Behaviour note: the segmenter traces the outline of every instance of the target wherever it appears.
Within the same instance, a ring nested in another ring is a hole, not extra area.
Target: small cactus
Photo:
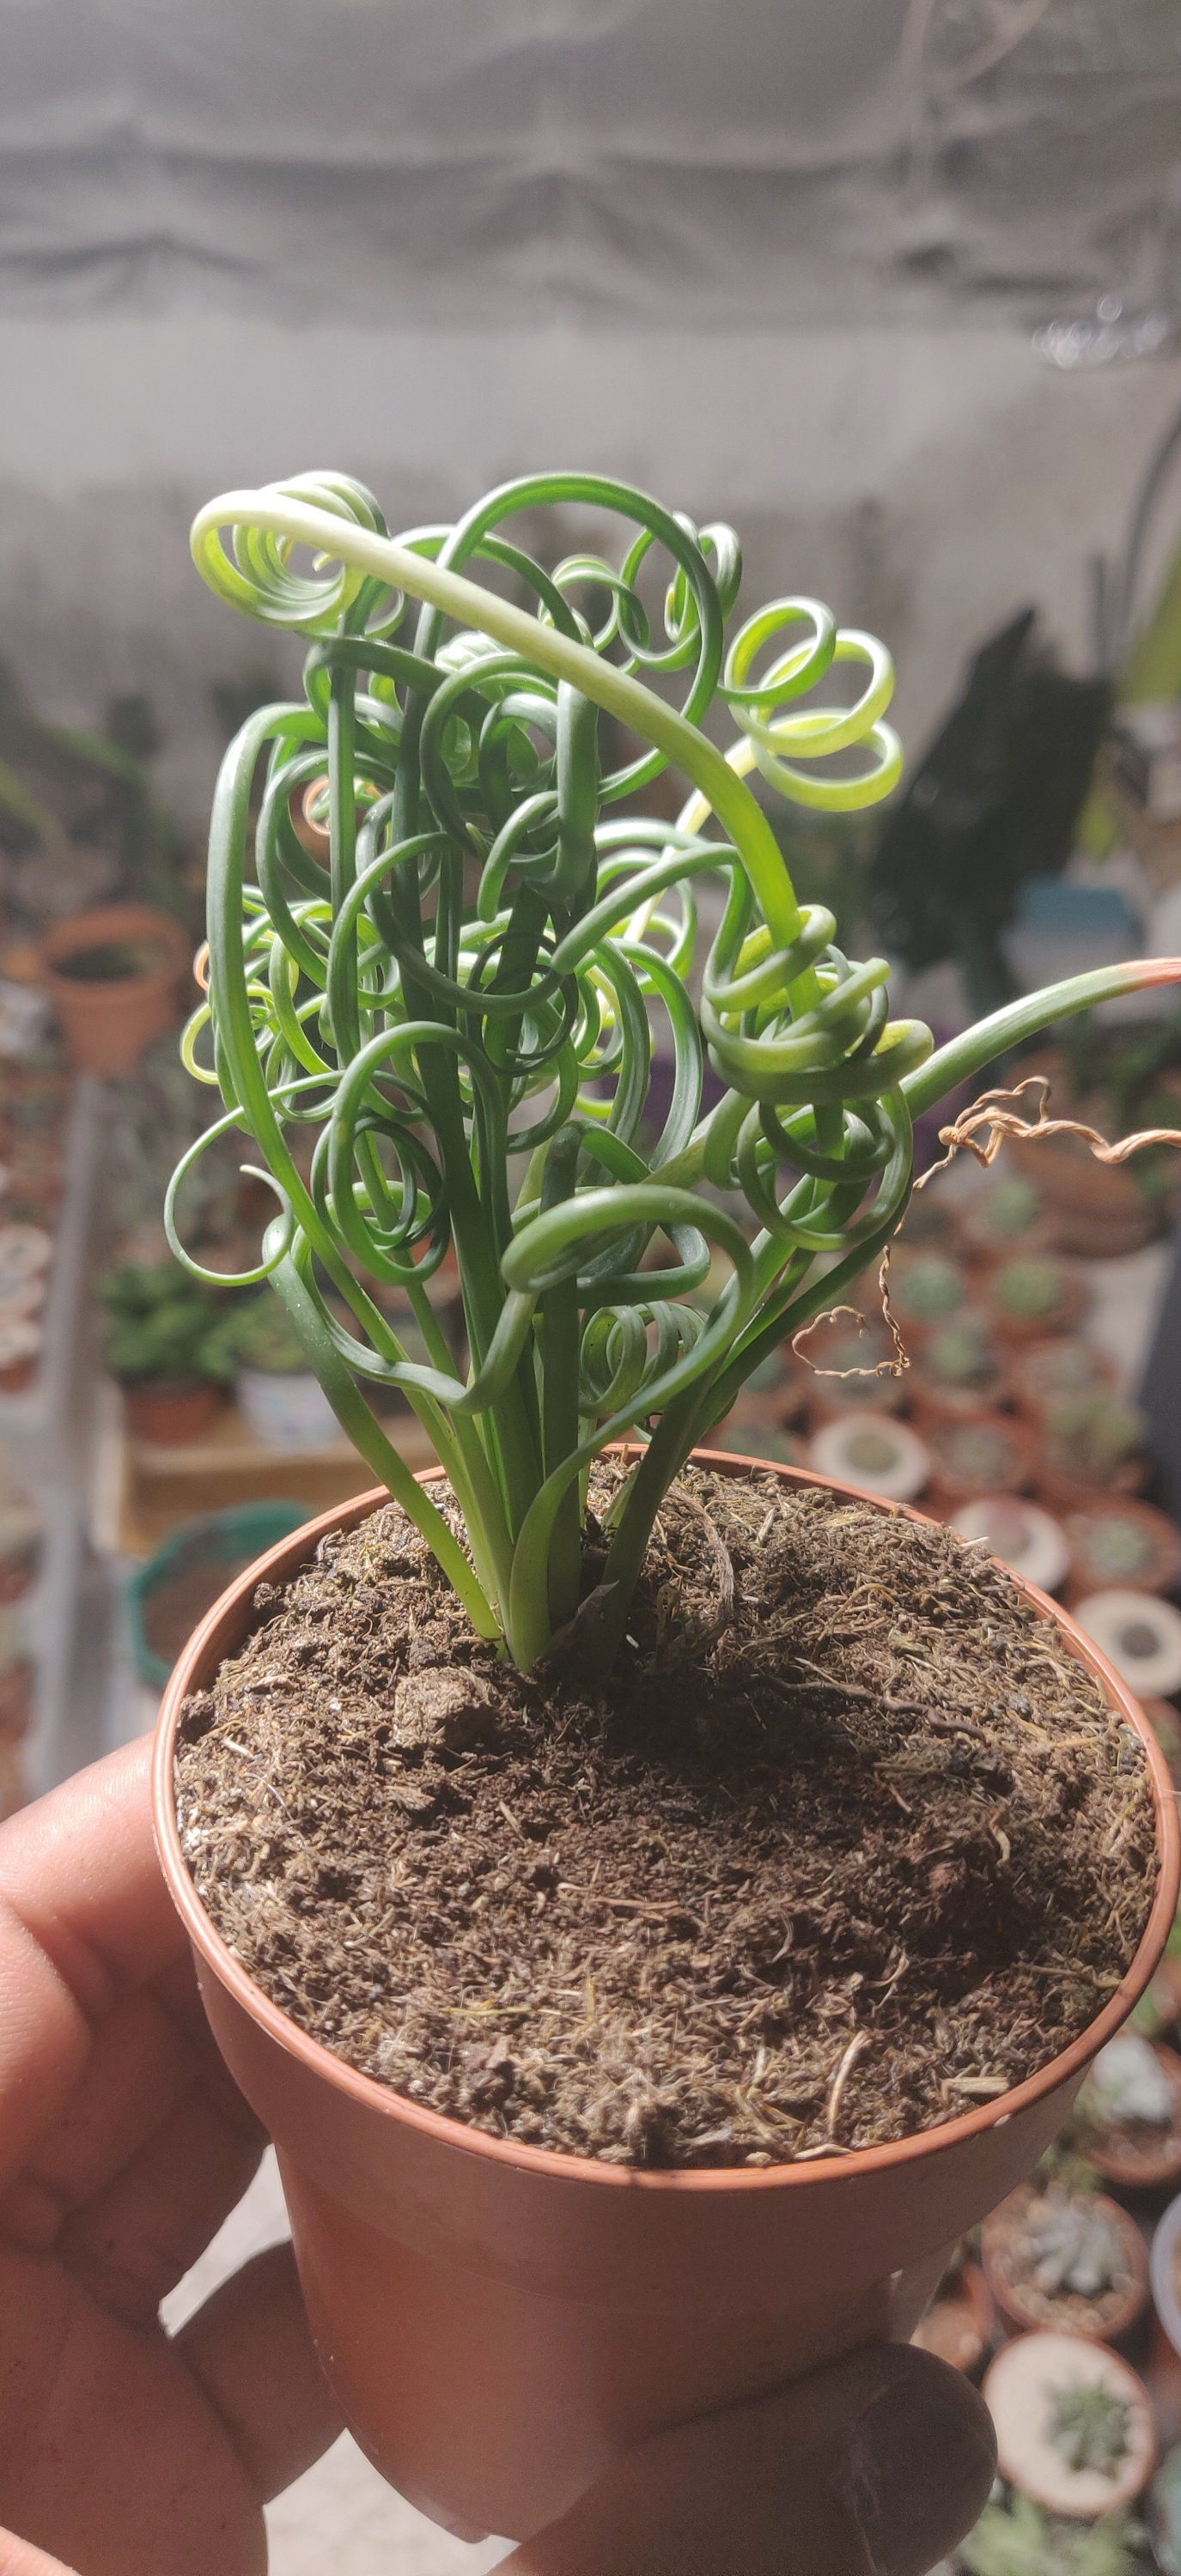
[[[1068,2294],[1091,2300],[1123,2285],[1128,2275],[1119,2233],[1104,2210],[1086,2199],[1052,2190],[1035,2206],[1028,2219],[1028,2235],[1034,2257],[1033,2279],[1039,2291],[1048,2296]]]
[[[1123,2031],[1099,2052],[1080,2098],[1080,2108],[1087,2124],[1100,2127],[1135,2125],[1163,2128],[1170,2126],[1176,2105],[1173,2089],[1150,2043],[1135,2033]]]
[[[1050,2404],[1046,2427],[1046,2437],[1075,2474],[1090,2472],[1114,2479],[1129,2449],[1131,2408],[1127,2400],[1103,2382],[1081,2378],[1049,2390]]]

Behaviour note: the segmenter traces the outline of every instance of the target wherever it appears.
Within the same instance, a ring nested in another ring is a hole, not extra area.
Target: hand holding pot
[[[262,2504],[314,2460],[339,2428],[315,2360],[287,2247],[256,2257],[170,2341],[158,2322],[158,2304],[206,2245],[247,2184],[264,2142],[206,2033],[182,1932],[158,1873],[151,1839],[145,1746],[115,1755],[8,1824],[0,1838],[0,2463],[0,2576],[263,2576],[267,2560]],[[986,2496],[994,2459],[987,2419],[976,2393],[945,2366],[904,2346],[862,2351],[796,2388],[664,2434],[632,2450],[563,2518],[507,2562],[521,2576],[644,2576],[675,2564],[681,2576],[758,2576],[919,2576],[970,2523]]]
[[[0,2526],[0,2576],[56,2576],[61,2565],[83,2576],[261,2576],[267,2564],[263,2504],[320,2454],[340,2428],[307,2331],[289,2247],[262,2254],[225,2284],[174,2340],[158,2324],[158,2303],[197,2258],[246,2188],[266,2141],[222,2066],[199,2005],[185,1937],[162,1884],[151,1839],[145,1744],[113,1756],[10,1822],[0,1842]]]

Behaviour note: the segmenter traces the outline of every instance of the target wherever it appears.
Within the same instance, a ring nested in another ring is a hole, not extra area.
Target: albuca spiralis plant
[[[189,1065],[221,1086],[227,1126],[252,1136],[279,1202],[252,1272],[276,1288],[345,1430],[427,1539],[479,1631],[528,1668],[579,1612],[585,1481],[605,1445],[632,1437],[637,1455],[615,1498],[593,1625],[601,1657],[620,1639],[654,1519],[671,1480],[772,1349],[834,1300],[898,1227],[912,1182],[912,1117],[1008,1045],[1104,998],[1181,973],[1157,961],[1090,973],[1002,1011],[937,1052],[921,1023],[889,1018],[887,961],[852,962],[836,948],[832,914],[798,901],[768,816],[747,780],[813,809],[852,810],[884,795],[899,773],[900,746],[884,720],[893,682],[889,655],[809,598],[778,599],[732,630],[741,572],[737,540],[600,475],[546,472],[501,487],[454,524],[391,538],[373,496],[344,476],[322,473],[212,501],[194,523],[194,558],[213,591],[245,614],[308,638],[304,700],[251,714],[226,754],[214,800],[208,880],[208,990],[185,1038]],[[402,1389],[430,1436],[463,1514],[471,1556],[386,1438],[357,1382]],[[548,569],[511,528],[547,504],[622,520],[621,560],[579,551]],[[471,1361],[461,1379],[432,1305],[432,1283],[453,1246]],[[666,770],[684,782],[675,823],[627,809]],[[305,848],[292,819],[309,793],[329,832],[328,869]],[[410,1359],[388,1313],[390,1288],[404,1291],[429,1355]],[[849,665],[860,687],[852,705],[816,702],[827,673]],[[712,880],[716,926],[700,958],[698,889]],[[178,1200],[192,1153],[168,1196],[169,1236],[184,1261]],[[671,1066],[667,1098],[654,1109],[653,1060]],[[722,1256],[725,1282],[702,1312],[699,1293]]]

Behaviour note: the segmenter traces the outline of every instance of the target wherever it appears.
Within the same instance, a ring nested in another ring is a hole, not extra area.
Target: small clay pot
[[[39,953],[42,978],[60,1024],[71,1064],[103,1078],[129,1072],[151,1040],[176,1023],[182,983],[190,969],[190,941],[178,921],[150,906],[130,903],[104,906],[70,916],[50,930],[41,941]],[[139,972],[107,981],[88,982],[63,971],[69,959],[88,949],[127,943],[141,945],[152,953]]]
[[[962,1266],[944,1254],[899,1249],[892,1257],[889,1278],[890,1303],[908,1351],[919,1350],[936,1328],[962,1313],[969,1303],[969,1284]]]
[[[987,1414],[978,1421],[932,1425],[927,1436],[931,1459],[931,1489],[933,1500],[947,1510],[984,1495],[1016,1494],[1033,1483],[1034,1457],[1029,1433],[1011,1417]]]
[[[160,1381],[125,1382],[123,1393],[128,1428],[136,1439],[158,1445],[179,1445],[198,1439],[220,1412],[225,1400],[221,1387],[206,1380],[180,1381]]]
[[[1028,1341],[1010,1349],[1006,1365],[1018,1411],[1039,1423],[1059,1398],[1085,1395],[1096,1389],[1114,1387],[1117,1373],[1110,1357],[1082,1335],[1062,1334]]]
[[[1040,1195],[1033,1183],[1009,1171],[995,1171],[984,1178],[957,1210],[963,1248],[967,1258],[991,1264],[1014,1257],[1053,1250],[1053,1232]]]
[[[969,2376],[977,2372],[997,2332],[997,2318],[994,2302],[982,2269],[973,2262],[965,2261],[953,2267],[910,2339],[913,2343]]]
[[[1089,2297],[1071,2291],[1041,2289],[1034,2276],[1029,2219],[1045,2202],[1046,2196],[1027,2184],[1011,2195],[986,2221],[981,2236],[981,2261],[991,2295],[1009,2324],[1021,2330],[1053,2329],[1103,2341],[1116,2340],[1128,2332],[1144,2308],[1149,2292],[1148,2252],[1139,2229],[1128,2213],[1106,2195],[1063,2195],[1078,2200],[1089,2216],[1100,2216],[1120,2250],[1120,2277],[1106,2290]]]
[[[202,1909],[181,1848],[175,1811],[174,1751],[181,1710],[249,1633],[259,1581],[286,1582],[331,1532],[352,1528],[388,1500],[383,1489],[327,1512],[237,1576],[178,1658],[162,1705],[153,1772],[154,1827],[167,1883],[193,1943],[206,2008],[223,2057],[277,2147],[311,2326],[343,2412],[370,2456],[401,2492],[461,2536],[528,2534],[556,2517],[625,2449],[652,2431],[770,2389],[882,2332],[911,2333],[954,2244],[1028,2174],[1060,2128],[1086,2066],[1145,1990],[1175,1916],[1181,1851],[1176,1808],[1160,1752],[1131,1696],[1064,1611],[1022,1586],[1144,1744],[1152,1786],[1160,1861],[1149,1923],[1130,1968],[1086,2032],[1026,2082],[917,2135],[843,2156],[762,2169],[636,2171],[497,2138],[430,2111],[354,2070],[303,2031],[254,1985]],[[701,1464],[765,1474],[764,1462],[700,1452]],[[779,1469],[793,1486],[827,1481]]]
[[[917,1425],[976,1421],[990,1417],[1009,1403],[1011,1392],[1006,1370],[996,1349],[988,1319],[979,1308],[966,1310],[926,1336],[921,1350],[915,1354],[909,1376],[903,1381]]]
[[[1000,1263],[987,1273],[986,1292],[989,1312],[995,1332],[1002,1343],[1012,1346],[1071,1332],[1086,1309],[1089,1294],[1083,1282],[1060,1263],[1046,1256],[1021,1257]],[[1047,1291],[1053,1282],[1054,1298],[1028,1305],[1007,1294],[1011,1287],[1015,1293],[1019,1282],[1032,1284],[1035,1276],[1044,1278]]]
[[[1089,2123],[1082,2134],[1088,2161],[1104,2179],[1125,2191],[1157,2189],[1181,2178],[1181,2057],[1169,2047],[1157,2043],[1153,2052],[1166,2076],[1174,2097],[1173,2115],[1168,2127],[1138,2122],[1094,2128]]]
[[[1164,1513],[1131,1498],[1113,1496],[1067,1514],[1064,1527],[1071,1554],[1069,1599],[1076,1599],[1114,1586],[1160,1594],[1172,1592],[1181,1578],[1181,1534]]]

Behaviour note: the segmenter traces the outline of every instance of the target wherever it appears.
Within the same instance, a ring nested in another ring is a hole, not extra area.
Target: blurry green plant
[[[233,1372],[221,1342],[225,1320],[208,1289],[172,1261],[157,1264],[128,1264],[97,1281],[97,1295],[111,1321],[102,1352],[106,1368],[121,1383],[226,1381]]]
[[[242,1301],[219,1319],[214,1329],[213,1350],[227,1377],[243,1369],[284,1376],[308,1374],[311,1366],[305,1346],[291,1318],[269,1293]]]
[[[304,701],[256,710],[230,745],[214,800],[208,880],[209,990],[185,1043],[194,1070],[206,1031],[229,1125],[253,1135],[280,1204],[249,1280],[271,1279],[344,1428],[428,1540],[479,1630],[528,1667],[579,1612],[586,1477],[605,1444],[634,1438],[639,1453],[614,1499],[595,1630],[604,1661],[620,1637],[653,1522],[668,1484],[769,1352],[837,1297],[894,1234],[912,1187],[912,1118],[1003,1050],[1090,1002],[1181,974],[1161,961],[1106,969],[1013,1004],[935,1053],[921,1023],[889,1020],[886,960],[849,961],[825,905],[799,903],[774,833],[746,777],[816,813],[852,813],[885,794],[899,773],[900,747],[884,720],[893,674],[885,648],[809,599],[778,599],[727,634],[741,581],[738,542],[606,477],[551,472],[502,487],[457,522],[391,540],[371,494],[326,473],[214,500],[194,524],[193,553],[212,590],[245,614],[308,638]],[[471,1558],[381,1432],[356,1380],[403,1389],[434,1442],[464,1516]],[[513,519],[546,503],[616,516],[628,524],[620,563],[584,550],[547,569],[510,533]],[[431,1280],[454,1245],[471,1363],[460,1377],[431,1306]],[[412,1361],[372,1289],[402,1285],[432,1358]],[[669,767],[688,783],[675,823],[625,810]],[[639,755],[605,771],[599,756],[603,713],[640,742]],[[721,919],[700,959],[697,886],[721,880]],[[847,668],[861,684],[854,704],[815,703],[815,687]],[[305,845],[307,791],[330,836],[326,868]],[[729,1267],[704,1316],[694,1304],[713,1250]],[[200,1144],[175,1175],[166,1218],[178,1251],[177,1192]],[[738,735],[724,754],[707,728],[729,717]],[[315,1131],[310,1166],[292,1148],[302,1126]]]
[[[1086,2528],[1047,2516],[1028,2498],[1016,2493],[1007,2502],[991,2501],[961,2547],[956,2560],[974,2576],[1131,2576],[1147,2563],[1141,2554],[1144,2535],[1140,2527],[1124,2515],[1108,2517]]]

